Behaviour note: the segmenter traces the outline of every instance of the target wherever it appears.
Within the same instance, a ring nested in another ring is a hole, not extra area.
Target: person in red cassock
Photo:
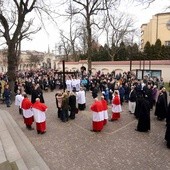
[[[107,124],[108,116],[108,107],[107,102],[104,98],[104,96],[101,96],[101,101],[103,108],[103,114],[104,118],[103,125],[106,125]]]
[[[119,92],[116,90],[115,90],[113,95],[112,104],[112,116],[110,121],[118,120],[120,117],[120,112],[122,112],[121,102],[120,101]]]
[[[38,134],[42,134],[46,133],[46,116],[45,111],[47,110],[47,106],[43,103],[41,103],[39,98],[36,98],[36,102],[33,104],[32,108],[34,116],[34,117],[36,124],[36,129]]]
[[[103,112],[103,108],[102,103],[97,99],[99,98],[95,98],[94,101],[95,102],[91,105],[90,109],[91,109],[93,114],[92,121],[92,130],[90,131],[99,132],[103,129],[103,123],[104,119]]]
[[[27,94],[22,95],[24,96],[24,99],[22,100],[21,107],[23,111],[23,113],[24,123],[25,123],[28,130],[32,130],[35,128],[32,128],[32,124],[34,121],[34,119],[32,109],[32,104],[30,100],[28,99]]]

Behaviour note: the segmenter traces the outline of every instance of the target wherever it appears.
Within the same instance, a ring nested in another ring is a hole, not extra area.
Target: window
[[[170,19],[166,24],[168,30],[170,30]]]
[[[170,46],[170,41],[165,41],[165,46]]]

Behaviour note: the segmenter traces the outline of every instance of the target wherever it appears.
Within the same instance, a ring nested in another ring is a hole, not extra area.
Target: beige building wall
[[[153,18],[147,23],[142,25],[141,28],[141,50],[143,50],[145,45],[147,41],[149,41],[151,45],[155,43],[157,39],[160,39],[162,43],[162,45],[168,45],[168,41],[170,47],[170,30],[169,28],[168,30],[168,25],[170,29],[170,13],[169,12],[167,13],[159,13],[151,17]]]
[[[157,60],[153,60],[152,62],[151,60],[151,64],[149,67],[149,61],[142,62],[138,61],[133,61],[132,64],[132,72],[133,70],[136,74],[136,69],[141,69],[147,70],[151,69],[152,70],[161,70],[162,72],[162,77],[166,83],[170,81],[170,60],[160,60],[162,61]],[[98,71],[100,70],[102,72],[106,73],[110,73],[113,71],[115,71],[116,75],[118,73],[128,72],[130,69],[130,62],[128,61],[111,61],[107,62],[107,61],[105,62],[92,62],[92,74],[94,74]],[[79,62],[67,62],[65,63],[66,71],[73,71],[77,69],[80,71],[80,69],[82,66],[86,67],[86,69],[88,68],[87,61],[85,60],[83,60]],[[62,62],[60,62],[57,64],[60,71],[62,71]]]

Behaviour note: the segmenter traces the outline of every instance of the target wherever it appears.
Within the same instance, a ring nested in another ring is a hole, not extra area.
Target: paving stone
[[[164,138],[166,128],[165,127],[165,121],[157,121],[154,115],[154,108],[151,112],[151,131],[148,133],[141,133],[134,130],[137,125],[137,121],[133,115],[129,114],[127,102],[123,106],[123,111],[120,120],[113,122],[108,122],[101,133],[94,133],[90,131],[92,123],[92,116],[89,107],[93,101],[90,92],[86,92],[87,98],[87,109],[78,113],[75,120],[70,120],[66,123],[61,122],[57,117],[57,111],[55,101],[55,95],[56,91],[52,92],[44,92],[45,103],[47,104],[48,108],[46,115],[47,115],[47,133],[43,135],[37,135],[36,130],[32,131],[28,131],[25,127],[22,116],[18,112],[18,108],[14,104],[9,108],[2,104],[1,108],[9,112],[22,131],[28,138],[36,150],[50,168],[52,170],[96,170],[100,169],[105,170],[145,170],[143,169],[152,170],[154,169],[159,170],[170,170],[169,151],[166,147],[166,144]],[[109,117],[111,117],[111,105],[109,105]],[[35,129],[35,123],[33,125]]]

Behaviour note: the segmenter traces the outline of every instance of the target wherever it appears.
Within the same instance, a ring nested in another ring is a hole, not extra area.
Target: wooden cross
[[[65,75],[68,74],[72,74],[76,75],[79,73],[75,71],[73,72],[66,72],[65,69],[65,60],[62,60],[63,71],[61,72],[56,72],[58,75],[61,74],[63,75],[63,91],[65,92],[66,87],[65,84]]]

